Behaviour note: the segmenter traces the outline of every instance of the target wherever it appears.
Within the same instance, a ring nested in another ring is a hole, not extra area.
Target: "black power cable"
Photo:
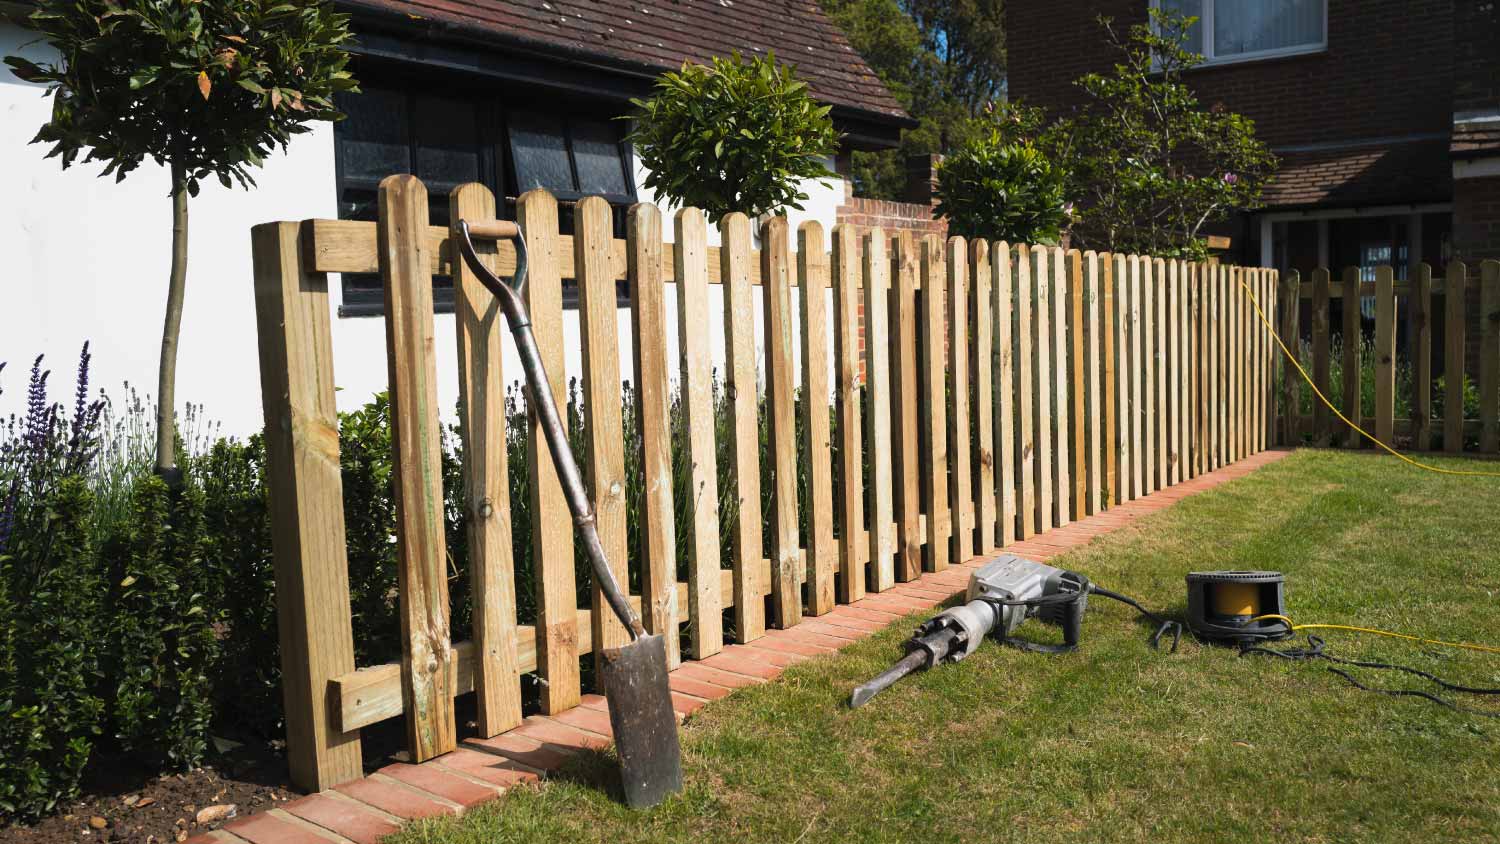
[[[1449,682],[1431,673],[1407,666],[1381,662],[1343,659],[1326,653],[1324,640],[1314,635],[1308,635],[1309,647],[1280,650],[1260,645],[1240,648],[1240,655],[1262,655],[1295,661],[1320,660],[1353,667],[1398,671],[1423,678],[1447,690],[1478,695],[1500,695],[1500,688],[1469,687]],[[1348,671],[1330,666],[1328,670],[1342,678],[1356,689],[1390,696],[1422,698],[1461,713],[1500,719],[1500,711],[1491,711],[1462,706],[1454,702],[1422,690],[1393,689],[1370,686],[1360,682]]]
[[[1166,632],[1171,631],[1173,636],[1170,652],[1175,653],[1179,645],[1183,626],[1181,622],[1165,618],[1147,609],[1134,599],[1120,593],[1101,587],[1096,584],[1091,584],[1090,589],[1092,593],[1127,605],[1133,608],[1144,617],[1159,626],[1149,640],[1153,649],[1159,649],[1160,642]]]

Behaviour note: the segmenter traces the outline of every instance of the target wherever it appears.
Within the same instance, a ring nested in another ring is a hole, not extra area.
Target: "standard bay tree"
[[[4,59],[18,78],[47,85],[54,102],[51,117],[32,141],[49,145],[64,168],[80,162],[103,162],[102,175],[122,180],[149,158],[170,173],[171,262],[159,368],[156,471],[173,484],[178,478],[174,418],[176,365],[187,273],[188,207],[203,181],[212,178],[226,187],[253,185],[252,169],[315,121],[339,119],[333,100],[334,92],[357,90],[342,46],[350,37],[346,18],[318,0],[40,0],[28,21],[59,58],[45,65],[14,56]]]

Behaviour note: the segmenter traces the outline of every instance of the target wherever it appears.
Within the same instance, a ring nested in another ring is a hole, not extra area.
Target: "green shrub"
[[[95,690],[98,680],[98,610],[99,578],[90,530],[94,500],[84,473],[94,447],[99,408],[86,400],[89,355],[86,345],[80,361],[78,399],[70,419],[60,405],[47,402],[47,378],[39,356],[32,367],[26,415],[0,426],[0,749],[0,817],[33,818],[51,811],[77,794],[78,784],[97,737],[103,705]]]
[[[191,482],[174,491],[162,478],[150,474],[137,482],[132,495],[130,523],[105,546],[105,563],[110,585],[105,607],[109,636],[105,690],[111,702],[110,723],[120,747],[149,763],[185,770],[199,764],[205,756],[213,712],[210,673],[218,655],[214,627],[218,613],[207,601],[211,578],[204,557],[203,489]]]
[[[737,52],[729,59],[715,57],[709,65],[684,64],[680,71],[664,73],[655,84],[656,93],[651,98],[631,100],[638,109],[629,138],[648,173],[645,186],[678,205],[699,207],[715,222],[733,210],[756,216],[785,207],[800,209],[808,195],[800,189],[801,180],[836,178],[822,161],[837,152],[838,136],[828,116],[830,106],[819,106],[790,67],[777,63],[773,54],[744,61]]]
[[[942,162],[938,175],[936,214],[948,219],[949,234],[1014,242],[1056,244],[1071,219],[1071,209],[1065,198],[1066,171],[1030,142],[1007,140],[998,128],[991,128],[987,133],[962,147]]]

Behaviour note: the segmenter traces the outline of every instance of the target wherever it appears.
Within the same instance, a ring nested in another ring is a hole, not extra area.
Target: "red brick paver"
[[[302,798],[273,811],[231,821],[225,828],[190,838],[188,844],[328,844],[341,838],[360,844],[373,844],[396,829],[399,820],[457,813],[564,765],[575,754],[608,747],[612,733],[605,697],[586,694],[576,708],[548,717],[534,715],[512,730],[490,738],[469,738],[458,750],[419,765],[393,764],[366,778],[338,786],[336,791]],[[735,689],[771,681],[796,662],[835,652],[894,623],[907,624],[912,613],[930,613],[936,606],[964,592],[972,571],[996,552],[976,557],[835,609],[786,630],[771,630],[753,642],[728,646],[720,653],[701,661],[685,660],[669,677],[674,710],[683,718]],[[1004,552],[1046,560],[1125,527],[1184,498],[1246,475],[1291,453],[1268,450],[1235,464],[1003,548]]]

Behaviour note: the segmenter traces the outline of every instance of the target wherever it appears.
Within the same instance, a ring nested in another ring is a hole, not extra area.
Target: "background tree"
[[[801,180],[836,177],[822,162],[837,153],[838,135],[828,116],[831,107],[817,105],[789,66],[778,64],[773,54],[744,61],[737,52],[731,59],[714,58],[710,65],[684,64],[680,71],[664,73],[655,84],[656,94],[645,100],[635,99],[634,125],[627,138],[648,171],[645,186],[676,204],[701,208],[714,222],[736,210],[754,216],[786,207],[801,209],[808,195],[800,189]]]
[[[1203,61],[1202,56],[1185,50],[1187,28],[1194,19],[1153,9],[1150,23],[1134,25],[1122,38],[1107,17],[1100,20],[1109,42],[1122,55],[1112,74],[1088,73],[1076,82],[1089,99],[1077,112],[1056,121],[1042,133],[1040,144],[1069,172],[1068,194],[1080,204],[1080,221],[1073,231],[1076,246],[1105,250],[1200,259],[1207,251],[1200,232],[1207,223],[1226,219],[1232,209],[1254,208],[1277,163],[1269,148],[1255,137],[1253,121],[1218,106],[1204,107],[1183,80],[1183,73]]]
[[[159,369],[156,470],[173,483],[178,477],[175,435],[175,373],[187,269],[188,197],[198,194],[201,180],[213,177],[226,187],[253,185],[250,170],[314,121],[340,118],[331,100],[335,91],[357,90],[341,46],[350,37],[346,18],[317,0],[40,0],[29,22],[61,57],[56,64],[40,65],[20,57],[6,57],[15,75],[29,82],[47,83],[54,99],[52,116],[32,141],[49,144],[65,169],[79,160],[106,162],[102,174],[121,180],[148,158],[170,170],[172,256]]]
[[[853,153],[851,177],[860,196],[899,199],[905,188],[905,157],[915,155],[946,153],[986,133],[985,107],[1002,96],[1006,66],[1002,0],[822,0],[822,6],[918,125],[903,132],[899,150]]]

